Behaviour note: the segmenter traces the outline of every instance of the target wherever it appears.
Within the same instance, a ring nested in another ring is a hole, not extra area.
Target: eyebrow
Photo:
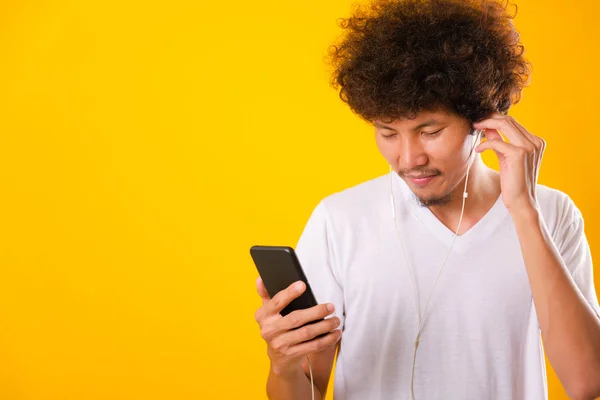
[[[439,124],[440,122],[435,119],[430,119],[418,125],[411,130],[415,131],[418,130],[424,127]],[[374,125],[379,128],[390,130],[396,132],[398,132],[396,130],[389,126],[385,125],[375,122]]]

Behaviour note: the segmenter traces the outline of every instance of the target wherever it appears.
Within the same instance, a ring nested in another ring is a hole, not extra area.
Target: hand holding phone
[[[250,250],[261,278],[257,278],[257,291],[262,300],[262,305],[255,314],[255,318],[261,329],[261,335],[268,345],[268,353],[274,369],[277,373],[292,372],[301,365],[301,360],[305,355],[322,350],[336,343],[341,337],[341,331],[337,328],[340,322],[338,317],[325,318],[334,312],[333,304],[317,304],[295,254],[290,247],[275,247],[255,246]]]

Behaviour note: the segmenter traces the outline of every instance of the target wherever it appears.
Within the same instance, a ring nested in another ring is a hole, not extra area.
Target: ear
[[[473,140],[474,146],[477,146],[481,141],[484,136],[484,131],[479,129],[472,128],[473,130],[473,136],[474,136]]]

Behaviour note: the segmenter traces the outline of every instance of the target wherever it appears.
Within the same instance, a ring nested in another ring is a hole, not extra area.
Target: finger
[[[513,117],[508,117],[510,118],[512,123],[518,128],[525,137],[533,143],[537,150],[543,150],[545,147],[545,143],[544,139],[534,135],[531,133]]]
[[[275,348],[282,348],[286,347],[289,348],[314,339],[321,335],[328,333],[339,327],[340,322],[339,319],[334,317],[335,318],[326,319],[317,323],[312,324],[308,324],[297,329],[296,329],[281,333],[273,340],[272,345]]]
[[[520,124],[518,123],[514,117],[507,115],[506,118],[509,122],[525,139],[526,140],[534,146],[534,149],[537,149],[536,143],[532,140],[533,136],[529,134],[525,128]]]
[[[322,304],[303,310],[296,310],[287,315],[278,322],[281,326],[281,330],[291,330],[299,327],[311,322],[322,319],[331,314],[335,309],[334,304],[328,303],[330,304]]]
[[[533,143],[531,143],[517,127],[513,125],[509,118],[504,116],[500,117],[489,118],[475,123],[472,125],[477,129],[494,129],[500,131],[504,134],[511,144],[524,148],[529,151],[533,151],[534,149]]]
[[[545,140],[531,133],[513,117],[509,117],[511,121],[522,133],[528,140],[532,142],[535,148],[533,164],[534,184],[538,181],[540,167],[546,145]],[[531,186],[532,196],[535,198],[536,185],[535,184]]]
[[[484,134],[486,141],[497,140],[505,141],[504,140],[504,139],[498,131],[494,129],[485,129]]]
[[[496,151],[497,153],[505,155],[510,154],[515,154],[520,152],[524,152],[526,151],[522,148],[514,145],[501,140],[495,139],[493,140],[489,140],[480,144],[476,147],[475,151],[480,153],[486,150],[491,149]]]
[[[485,132],[486,142],[497,140],[498,141],[505,141],[504,137],[496,130],[494,129],[486,129]],[[501,153],[495,150],[494,151],[499,160],[502,160],[505,156]],[[475,151],[478,152],[482,152],[483,150],[481,149],[478,151],[478,146],[476,146]]]
[[[540,167],[542,160],[543,153],[546,146],[546,142],[541,138],[536,136],[531,133],[522,125],[514,118],[509,116],[510,121],[516,126],[519,130],[533,145],[534,151],[530,153],[532,157],[532,161],[530,162],[533,173],[533,184],[529,186],[532,198],[536,198],[536,186],[538,179],[540,171]]]
[[[283,338],[288,341],[291,345],[295,345],[313,339],[318,336],[330,332],[340,326],[340,319],[334,316],[333,318],[325,319],[319,322],[307,324],[299,328],[287,332],[282,335]]]
[[[302,356],[313,353],[321,351],[330,346],[334,345],[341,339],[342,335],[342,331],[340,329],[336,329],[322,337],[310,340],[311,341],[304,342],[294,346],[290,350],[293,357]]]
[[[257,292],[261,298],[262,300],[263,306],[269,299],[270,301],[270,297],[263,282],[261,277],[258,277],[256,281]]]
[[[277,314],[281,312],[289,303],[300,296],[306,289],[306,285],[301,281],[296,281],[285,289],[277,293],[266,305],[268,309],[270,314]]]

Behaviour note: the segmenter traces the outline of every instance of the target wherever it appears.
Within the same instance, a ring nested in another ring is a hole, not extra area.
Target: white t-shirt
[[[463,235],[457,237],[430,301],[416,357],[414,388],[416,400],[445,399],[518,399],[535,400],[548,398],[543,348],[529,282],[513,221],[500,197],[484,217]],[[334,398],[338,400],[410,399],[410,382],[414,343],[418,321],[411,280],[393,223],[390,196],[390,175],[386,174],[325,198],[315,208],[296,246],[297,253],[318,303],[333,302],[342,324],[343,333],[335,371]],[[422,314],[435,278],[449,249],[454,233],[440,222],[429,209],[416,204],[410,189],[398,175],[392,173],[398,225],[415,279]],[[565,193],[538,184],[537,197],[545,223],[577,286],[600,316],[600,309],[593,284],[592,261],[580,211]]]

